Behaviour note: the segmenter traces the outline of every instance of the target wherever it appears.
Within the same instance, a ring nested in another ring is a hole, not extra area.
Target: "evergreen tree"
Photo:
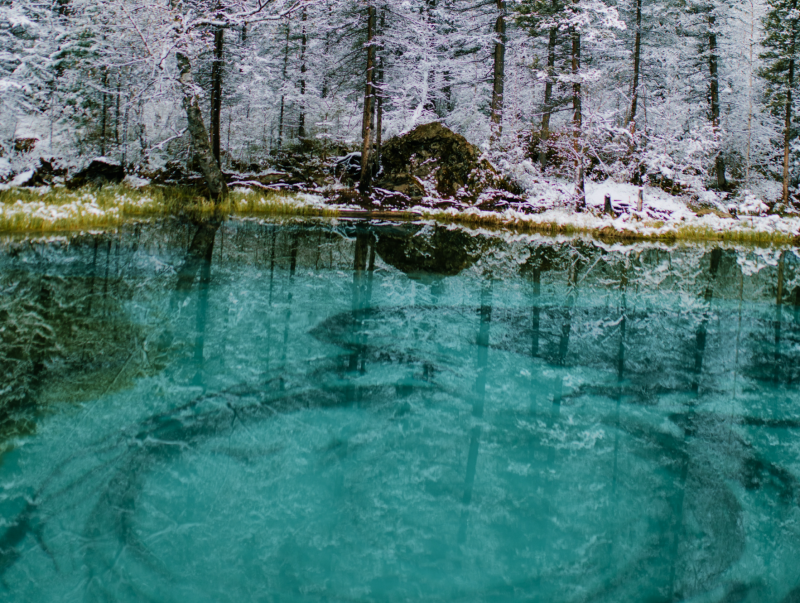
[[[765,64],[760,74],[767,82],[766,103],[770,111],[783,119],[783,186],[782,199],[785,204],[789,202],[790,161],[791,145],[797,134],[796,129],[793,125],[793,94],[797,86],[796,65],[798,54],[798,27],[800,27],[800,16],[797,5],[797,0],[769,0],[769,10],[764,20],[765,37],[762,43],[766,50],[761,56]]]

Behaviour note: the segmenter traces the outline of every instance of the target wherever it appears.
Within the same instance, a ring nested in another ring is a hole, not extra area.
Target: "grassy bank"
[[[186,215],[199,218],[214,215],[286,215],[335,216],[338,212],[333,208],[325,208],[311,197],[283,191],[233,191],[224,203],[217,205],[188,188],[150,187],[135,189],[122,185],[92,189],[86,188],[72,191],[62,187],[50,189],[29,189],[19,188],[0,190],[0,233],[35,233],[113,229],[127,222],[173,215]]]
[[[546,216],[531,215],[522,217],[490,212],[473,212],[423,211],[421,217],[443,224],[458,224],[479,228],[511,230],[522,233],[536,233],[554,236],[588,235],[601,240],[626,242],[643,241],[715,241],[763,246],[780,245],[800,245],[800,235],[775,229],[761,229],[748,225],[747,219],[740,221],[735,228],[725,229],[714,228],[701,222],[695,223],[652,221],[640,221],[622,228],[610,224],[611,220],[585,214],[574,216],[575,222],[551,219]]]
[[[777,217],[734,220],[723,220],[714,216],[698,216],[689,220],[665,222],[629,220],[622,222],[589,213],[575,214],[556,210],[530,216],[514,212],[442,211],[431,210],[370,212],[329,205],[319,196],[275,190],[234,190],[223,204],[216,205],[190,188],[148,186],[139,190],[122,185],[71,191],[62,187],[50,189],[0,189],[0,233],[24,235],[70,231],[114,229],[127,222],[177,215],[198,218],[215,215],[242,217],[277,216],[359,216],[399,220],[424,219],[443,224],[459,224],[476,228],[502,229],[525,233],[539,233],[547,235],[588,235],[605,241],[716,241],[767,246],[800,244],[799,225]]]

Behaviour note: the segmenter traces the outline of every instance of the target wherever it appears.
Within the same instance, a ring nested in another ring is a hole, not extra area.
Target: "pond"
[[[304,601],[800,602],[800,258],[793,250],[652,244],[608,245],[597,241],[472,231],[429,224],[322,220],[188,224],[175,221],[126,228],[120,232],[41,241],[4,240],[0,245],[0,447],[0,598],[9,601]]]

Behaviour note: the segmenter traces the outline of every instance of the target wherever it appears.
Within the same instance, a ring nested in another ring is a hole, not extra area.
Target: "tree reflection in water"
[[[6,243],[2,253],[3,323],[0,363],[11,385],[2,390],[6,477],[15,476],[1,497],[0,572],[9,592],[58,597],[58,583],[98,600],[148,600],[178,583],[184,594],[202,586],[226,600],[256,586],[295,600],[340,599],[360,584],[372,585],[363,600],[620,600],[797,601],[799,572],[788,560],[799,536],[792,527],[800,499],[796,462],[798,339],[798,256],[792,252],[650,245],[611,248],[592,241],[493,236],[420,224],[384,225],[359,222],[212,223],[147,226],[113,236],[78,237],[66,245]],[[161,533],[191,546],[174,550],[161,542]],[[212,546],[228,531],[234,548]],[[229,553],[256,565],[251,576]],[[760,564],[778,568],[769,577],[752,568]],[[62,401],[81,402],[71,416]]]

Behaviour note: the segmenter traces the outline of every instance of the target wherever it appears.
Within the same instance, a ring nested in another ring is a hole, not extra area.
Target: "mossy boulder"
[[[481,158],[481,151],[463,137],[439,123],[430,123],[419,126],[407,133],[390,139],[382,148],[381,169],[374,183],[375,188],[400,194],[412,199],[426,197],[455,198],[462,200],[475,199],[487,188],[499,188],[514,193],[513,186],[505,182],[489,162]]]

